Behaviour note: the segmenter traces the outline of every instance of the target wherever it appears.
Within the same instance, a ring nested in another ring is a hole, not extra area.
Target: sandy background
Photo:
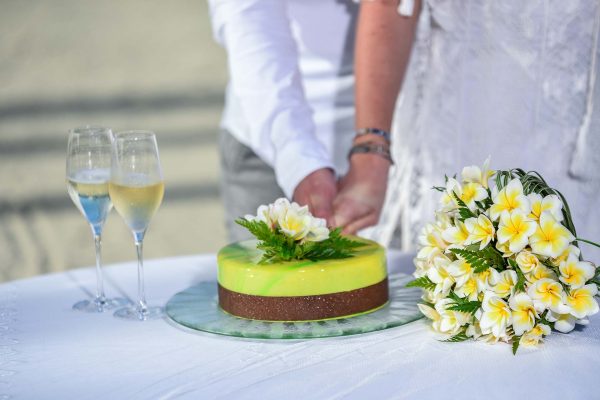
[[[0,282],[94,264],[93,245],[90,229],[67,195],[64,175],[67,132],[72,127],[90,123],[110,126],[116,131],[130,129],[146,129],[156,131],[166,184],[165,198],[145,237],[145,258],[213,252],[225,243],[223,216],[218,187],[219,173],[216,144],[226,76],[224,51],[213,42],[206,1],[58,1],[3,1],[0,5]],[[132,238],[121,219],[113,209],[104,228],[104,263],[135,260]]]

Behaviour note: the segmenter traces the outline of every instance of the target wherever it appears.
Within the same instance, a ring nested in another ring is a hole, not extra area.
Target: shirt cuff
[[[321,143],[304,140],[295,140],[287,142],[283,148],[279,148],[277,152],[274,166],[277,182],[287,197],[291,200],[298,184],[307,176],[318,169],[329,168],[335,172],[335,167],[329,156]]]

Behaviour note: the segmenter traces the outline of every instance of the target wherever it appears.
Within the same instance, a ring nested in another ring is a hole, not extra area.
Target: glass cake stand
[[[349,318],[342,318],[318,321],[300,322],[270,322],[251,320],[235,317],[222,311],[218,306],[217,287],[216,282],[203,282],[176,294],[168,302],[166,306],[166,313],[171,320],[177,324],[193,330],[238,337],[262,339],[296,339],[317,338],[352,335],[376,331],[399,326],[423,318],[416,304],[420,301],[421,290],[417,288],[406,288],[405,284],[414,278],[405,274],[397,273],[389,276],[390,301],[383,307],[371,313],[356,316]]]

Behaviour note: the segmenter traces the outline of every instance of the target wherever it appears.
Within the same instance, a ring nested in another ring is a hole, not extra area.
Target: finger
[[[374,225],[378,223],[378,218],[375,213],[372,213],[353,221],[343,228],[342,234],[347,234],[354,235],[360,230]]]
[[[365,216],[366,214],[357,208],[352,202],[345,200],[334,202],[334,226],[345,228],[349,224],[353,221],[357,220]]]
[[[331,219],[333,212],[333,204],[332,206],[333,197],[320,194],[311,194],[309,197],[309,207],[311,210],[313,215],[317,217],[327,219]]]

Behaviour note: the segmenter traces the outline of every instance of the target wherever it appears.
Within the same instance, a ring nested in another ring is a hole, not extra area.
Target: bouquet
[[[600,283],[599,270],[592,262],[584,261],[577,243],[584,242],[600,247],[595,243],[577,237],[567,202],[561,193],[550,187],[538,173],[517,169],[491,172],[488,159],[482,169],[474,165],[463,169],[461,183],[455,178],[446,177],[446,187],[433,187],[441,193],[440,207],[435,213],[435,222],[425,226],[419,239],[419,250],[415,260],[415,279],[408,286],[424,288],[423,303],[419,304],[420,311],[432,321],[432,327],[445,341],[456,342],[472,338],[493,343],[500,342],[512,343],[513,354],[521,346],[536,346],[553,329],[565,333],[572,331],[576,324],[588,324],[588,317],[600,311],[596,297]]]
[[[331,231],[327,226],[325,219],[313,217],[307,206],[301,206],[284,198],[280,198],[271,204],[258,206],[256,216],[250,215],[237,219],[236,223],[246,228],[259,240],[257,248],[264,252],[260,263],[272,263],[306,259],[313,261],[351,257],[357,247],[362,247],[364,243],[342,236],[340,227]]]

